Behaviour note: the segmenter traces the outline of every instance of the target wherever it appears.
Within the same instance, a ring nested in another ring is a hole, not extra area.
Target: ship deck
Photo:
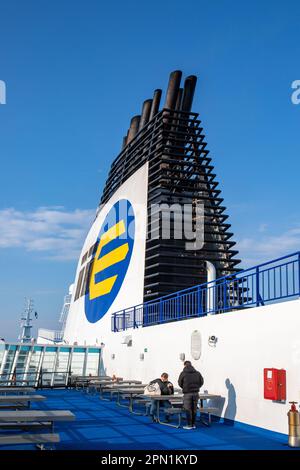
[[[55,389],[41,391],[48,398],[44,402],[31,404],[33,409],[68,409],[76,415],[76,421],[68,423],[57,423],[54,430],[60,434],[61,442],[55,446],[56,450],[135,450],[139,449],[146,450],[249,450],[288,450],[286,435],[239,423],[215,421],[210,428],[199,424],[197,429],[192,431],[150,423],[149,418],[144,416],[133,415],[125,408],[118,407],[115,402],[107,401],[101,401],[98,396],[84,393],[76,390]],[[30,449],[30,446],[19,446],[4,447],[8,449]]]

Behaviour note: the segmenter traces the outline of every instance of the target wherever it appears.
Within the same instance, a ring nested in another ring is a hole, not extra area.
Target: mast
[[[31,315],[33,311],[33,299],[28,298],[30,299],[25,299],[25,308],[21,318],[21,329],[20,342],[22,343],[26,343],[31,342],[32,336],[31,332],[32,328],[32,323],[31,325],[32,320]]]

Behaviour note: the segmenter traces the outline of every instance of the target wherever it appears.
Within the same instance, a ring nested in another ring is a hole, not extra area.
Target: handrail
[[[4,373],[0,373],[0,382],[6,382],[11,385],[24,384],[28,385],[30,384],[36,388],[48,388],[49,384],[49,377],[60,378],[64,379],[64,386],[67,387],[69,386],[70,379],[72,375],[72,371],[68,370],[56,371],[48,371],[41,369],[42,370],[29,371],[25,372],[25,370],[18,372],[17,370]],[[53,385],[57,386],[57,382]],[[43,382],[46,381],[46,383]]]
[[[223,276],[215,280],[181,290],[147,302],[123,309],[112,314],[112,332],[122,331],[132,328],[142,327],[209,314],[222,313],[227,311],[263,305],[278,301],[287,300],[300,295],[300,251],[292,253],[238,272],[234,274]]]

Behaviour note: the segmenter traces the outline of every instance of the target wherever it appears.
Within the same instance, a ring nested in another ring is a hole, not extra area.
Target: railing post
[[[133,309],[133,327],[135,330],[136,326],[136,306],[134,306]]]
[[[259,267],[256,267],[256,306],[258,307],[260,303],[260,299],[259,286],[260,288],[259,283]]]
[[[178,293],[177,292],[176,299],[176,318],[179,318],[180,316],[180,297]]]
[[[224,312],[227,308],[227,284],[226,280],[224,281],[222,285],[223,285],[223,310]]]
[[[126,329],[126,321],[125,312],[125,308],[123,311],[123,331],[127,330]]]
[[[197,296],[198,310],[198,314],[199,316],[203,314],[202,301],[201,297],[202,293],[201,286],[198,286],[197,291]]]
[[[163,319],[163,306],[162,299],[160,299],[159,302],[159,323],[162,323]]]
[[[43,389],[43,369],[41,368],[39,376],[39,383],[38,388]]]

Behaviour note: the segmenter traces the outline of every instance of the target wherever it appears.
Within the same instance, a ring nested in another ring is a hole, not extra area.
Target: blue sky
[[[222,0],[151,1],[43,0],[0,0],[0,79],[6,82],[8,103],[0,106],[0,292],[1,298],[0,337],[16,340],[24,297],[33,296],[39,315],[36,327],[56,328],[63,297],[73,279],[80,247],[99,199],[110,164],[118,153],[131,116],[139,113],[143,99],[150,98],[155,87],[166,89],[169,72],[181,68],[185,75],[195,74],[199,77],[194,109],[200,113],[208,143],[244,265],[248,265],[297,250],[300,246],[299,192],[300,148],[299,129],[300,107],[291,103],[291,83],[300,78],[298,54],[300,10],[300,2],[258,1],[245,2]]]

